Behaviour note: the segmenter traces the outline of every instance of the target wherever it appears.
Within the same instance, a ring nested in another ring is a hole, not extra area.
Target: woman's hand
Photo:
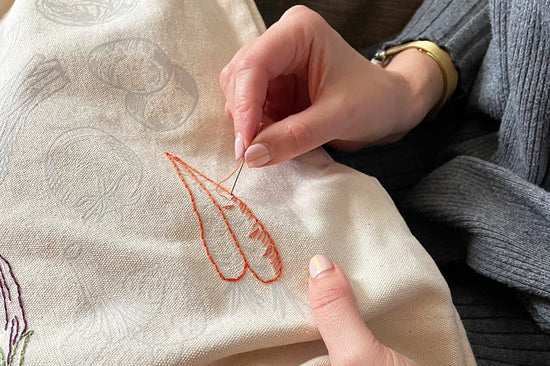
[[[364,323],[357,309],[351,286],[349,281],[341,268],[322,255],[317,255],[311,259],[309,266],[311,277],[309,283],[309,301],[314,319],[328,350],[332,366],[350,366],[354,365],[371,366],[414,366],[405,357],[380,343],[378,341]]]
[[[442,77],[437,65],[430,57],[410,48],[396,55],[385,69],[371,63],[351,47],[318,14],[303,6],[297,6],[290,9],[261,36],[241,48],[220,74],[220,84],[226,97],[226,113],[234,122],[236,159],[244,156],[248,166],[254,167],[275,164],[292,158],[330,141],[335,147],[349,150],[358,149],[367,145],[385,143],[399,139],[418,123],[437,102],[442,93]],[[256,136],[257,126],[261,121],[266,124]]]

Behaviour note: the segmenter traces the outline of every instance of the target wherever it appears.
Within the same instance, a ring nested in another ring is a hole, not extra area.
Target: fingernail
[[[245,148],[244,146],[244,142],[240,133],[237,133],[235,140],[235,156],[236,160],[238,160],[242,158],[244,153]]]
[[[309,266],[309,270],[311,278],[316,278],[327,271],[333,269],[333,262],[323,255],[319,254],[310,259]]]
[[[265,164],[271,160],[269,151],[265,145],[261,143],[258,143],[251,146],[246,150],[245,155],[245,160],[249,168],[250,167],[257,167],[261,166]]]

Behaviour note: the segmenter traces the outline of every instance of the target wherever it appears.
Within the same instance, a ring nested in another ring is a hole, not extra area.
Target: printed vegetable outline
[[[84,221],[91,219],[101,220],[110,213],[117,214],[122,220],[123,214],[123,209],[136,203],[142,197],[140,192],[143,176],[143,165],[137,154],[123,142],[102,130],[90,127],[81,127],[62,132],[51,144],[47,151],[44,163],[44,173],[50,193],[61,203],[78,211]]]
[[[243,277],[247,268],[261,283],[269,283],[275,281],[280,277],[282,270],[282,264],[280,256],[273,240],[268,232],[263,225],[246,204],[242,200],[235,196],[222,186],[186,163],[176,156],[166,152],[165,154],[171,162],[190,197],[193,209],[198,220],[200,229],[202,243],[206,251],[207,256],[213,265],[220,278],[226,281],[237,281]],[[189,185],[183,176],[178,164],[183,167],[188,174],[199,186],[206,195],[210,201],[216,208],[225,224],[225,227],[232,239],[235,247],[243,260],[243,266],[242,270],[238,275],[231,277],[225,276],[220,270],[216,262],[210,253],[209,244],[206,242],[204,232],[209,229],[205,227],[196,205],[195,197]],[[227,219],[225,212],[228,212],[234,208],[238,209],[231,212],[237,212],[245,217],[250,224],[250,231],[246,238],[237,238]],[[246,240],[259,242],[265,250],[261,257],[265,259],[262,263],[257,263],[251,264],[251,258],[248,258],[241,242]],[[215,186],[214,192],[219,196],[230,201],[230,203],[222,206],[215,199],[212,192],[209,191],[201,179]],[[266,263],[270,266],[274,273],[271,277],[263,278],[259,273],[258,267]],[[228,197],[220,193],[220,190],[231,197]]]
[[[199,92],[196,81],[183,67],[172,63],[165,51],[157,44],[147,39],[138,37],[118,39],[101,44],[92,49],[88,55],[87,66],[92,75],[106,84],[125,92],[124,101],[125,111],[137,122],[146,127],[155,131],[168,131],[178,128],[192,115],[198,102]]]
[[[25,352],[30,337],[33,333],[33,330],[27,330],[27,322],[21,298],[21,293],[20,286],[14,275],[10,263],[0,254],[0,292],[3,302],[3,306],[0,310],[4,312],[4,327],[0,329],[0,366],[22,365],[24,361]]]
[[[105,23],[124,15],[132,11],[136,6],[139,0],[82,0],[77,2],[64,0],[35,0],[35,6],[38,12],[42,14],[45,18],[60,24],[72,26],[91,26]]]
[[[35,54],[22,70],[0,89],[0,186],[7,175],[12,152],[20,132],[27,122],[27,118],[38,105],[65,87],[70,82],[58,59],[48,59],[43,55]]]

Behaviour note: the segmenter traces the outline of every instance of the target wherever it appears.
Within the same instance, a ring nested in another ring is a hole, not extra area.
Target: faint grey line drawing
[[[71,309],[71,318],[67,324],[70,330],[61,344],[63,349],[74,346],[83,349],[81,365],[150,364],[164,356],[156,352],[166,349],[167,345],[179,347],[203,334],[207,327],[206,308],[201,292],[182,270],[168,271],[157,265],[136,267],[127,270],[127,265],[121,264],[115,269],[110,262],[106,266],[101,254],[84,246],[68,243],[60,255],[62,260],[66,261],[72,270],[71,280],[79,290],[75,295],[79,306]],[[136,350],[134,346],[137,341],[149,349]],[[134,359],[141,362],[129,362]],[[75,359],[68,355],[68,359]]]
[[[128,13],[135,8],[138,0],[43,0],[36,0],[35,4],[37,11],[50,20],[62,24],[74,26],[90,26],[105,23]]]
[[[279,315],[279,317],[283,319],[291,312],[299,316],[304,319],[309,307],[307,304],[294,293],[281,281],[277,281],[270,283],[270,285],[272,292],[272,308],[275,313]]]
[[[0,65],[2,65],[11,53],[12,49],[15,44],[17,40],[19,35],[20,23],[16,23],[11,25],[11,27],[7,28],[7,23],[4,23],[0,29]]]
[[[171,76],[173,66],[165,53],[161,48],[145,39],[137,38],[131,38],[112,41],[97,46],[89,53],[88,60],[89,70],[102,81],[114,87],[133,93],[153,93],[165,87]]]
[[[230,301],[230,313],[232,317],[237,313],[243,310],[252,314],[257,314],[262,307],[263,301],[262,297],[253,290],[251,286],[244,281],[233,281],[226,284],[225,292],[229,295]]]
[[[171,130],[180,126],[193,111],[197,102],[198,92],[195,82],[192,78],[185,70],[178,66],[174,66],[170,82],[170,86],[163,89],[156,93],[145,94],[128,93],[125,98],[126,111],[137,121],[143,125],[154,130]]]
[[[163,273],[155,268],[141,273],[130,274],[127,289],[141,295],[139,299],[151,304],[156,300],[158,304],[154,311],[153,317],[142,323],[142,327],[139,332],[130,334],[114,342],[107,342],[101,351],[97,352],[95,358],[91,358],[86,365],[99,365],[158,364],[167,355],[163,354],[167,349],[184,347],[187,342],[195,339],[203,334],[207,327],[206,308],[201,294],[191,281],[181,272]],[[120,349],[128,345],[126,339],[131,339],[132,343],[141,342],[145,350],[130,348],[121,354]],[[125,326],[119,319],[110,326]],[[85,341],[87,337],[82,337],[81,341]],[[132,306],[125,301],[126,306]]]
[[[101,219],[109,213],[115,213],[121,216],[123,207],[132,205],[138,201],[140,197],[138,191],[141,185],[142,175],[142,164],[138,156],[126,145],[103,131],[92,128],[79,128],[63,132],[52,144],[49,148],[44,165],[44,171],[48,187],[53,195],[63,204],[76,209],[84,220],[92,218]]]
[[[70,261],[72,266],[76,283],[80,290],[78,294],[78,307],[73,310],[70,322],[70,330],[62,343],[66,348],[73,344],[97,348],[91,352],[83,352],[88,355],[82,358],[82,365],[113,364],[113,360],[106,357],[112,348],[121,348],[127,339],[132,339],[144,333],[147,327],[154,319],[164,301],[164,294],[160,289],[157,297],[148,296],[140,285],[140,277],[151,275],[147,272],[157,271],[153,268],[140,274],[130,273],[126,277],[114,276],[108,281],[118,284],[122,282],[125,286],[118,290],[122,295],[118,297],[114,297],[107,287],[99,288],[96,283],[92,286],[88,285],[94,279],[82,276],[82,272],[89,276],[98,273],[106,273],[100,267],[96,261],[90,261],[87,256],[88,261],[80,260],[78,262]],[[133,352],[129,348],[128,353]]]
[[[146,127],[158,131],[172,130],[182,125],[194,110],[198,100],[198,89],[195,81],[189,73],[180,66],[172,64],[163,50],[158,46],[143,38],[127,38],[113,41],[99,45],[90,51],[88,58],[88,67],[92,74],[107,84],[126,92],[124,99],[126,112],[132,116],[135,120]]]
[[[203,334],[207,327],[206,308],[202,295],[204,291],[204,285],[200,286],[196,281],[189,277],[182,271],[174,271],[176,272],[158,274],[147,279],[147,283],[143,287],[149,286],[150,296],[154,297],[161,293],[163,294],[163,302],[151,325],[164,331],[164,336],[159,345],[174,344],[182,344],[194,339]],[[154,278],[159,284],[156,286],[150,286]]]
[[[35,55],[19,74],[17,75],[0,90],[0,186],[8,173],[8,165],[14,144],[20,131],[25,124],[29,115],[37,105],[61,89],[68,84],[69,80],[57,59],[48,60],[42,55]]]
[[[67,335],[67,340],[76,337],[78,342],[94,337],[108,344],[119,341],[132,334],[140,333],[154,317],[164,298],[163,296],[150,296],[144,289],[142,277],[148,278],[159,271],[154,267],[150,268],[145,271],[122,272],[112,276],[94,253],[83,245],[69,242],[61,254],[61,258],[72,270],[71,280],[79,290],[74,294],[78,299],[78,306],[74,309],[70,323],[72,324],[71,331]],[[111,286],[118,286],[121,297],[126,296],[126,300],[135,300],[132,302],[127,301],[123,303],[112,296]],[[97,280],[103,278],[108,278],[103,286],[99,286]]]

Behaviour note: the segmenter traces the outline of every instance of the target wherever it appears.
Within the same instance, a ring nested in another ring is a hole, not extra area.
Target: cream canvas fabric
[[[252,1],[110,0],[16,0],[0,24],[0,228],[1,315],[0,344],[3,364],[53,365],[328,365],[326,351],[310,316],[307,300],[308,260],[319,252],[340,263],[351,279],[362,316],[381,341],[423,365],[474,365],[469,345],[445,283],[432,260],[409,231],[386,193],[376,180],[333,162],[321,149],[272,168],[244,169],[232,200],[225,191],[233,180],[217,185],[234,170],[232,125],[223,114],[224,98],[218,86],[218,73],[241,45],[262,33],[263,24]]]

